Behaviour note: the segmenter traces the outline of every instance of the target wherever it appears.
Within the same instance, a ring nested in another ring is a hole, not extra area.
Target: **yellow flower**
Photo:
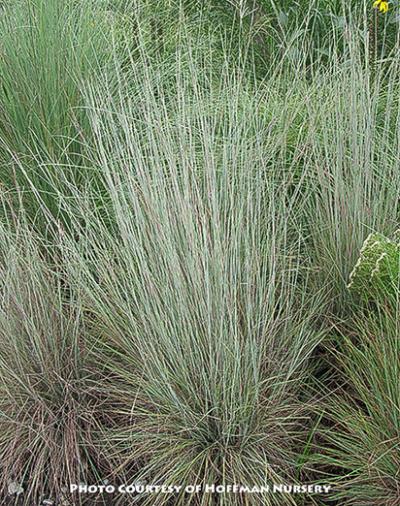
[[[380,11],[384,13],[386,13],[389,9],[389,2],[386,0],[375,0],[373,4],[374,9],[375,8],[379,8]]]

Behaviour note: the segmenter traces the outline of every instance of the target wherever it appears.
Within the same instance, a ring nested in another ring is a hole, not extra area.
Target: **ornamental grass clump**
[[[86,331],[79,302],[66,291],[58,268],[55,272],[45,258],[43,246],[26,226],[21,224],[17,229],[0,223],[0,496],[5,503],[25,506],[40,505],[45,499],[61,505],[68,491],[69,483],[98,479],[97,471],[101,469],[99,454],[93,444],[93,435],[100,420],[106,413],[99,414],[99,401],[92,392],[90,383],[95,377],[88,369],[88,349],[85,342]],[[97,378],[96,389],[100,386]]]
[[[165,67],[137,60],[129,79],[136,92],[117,101],[91,88],[88,94],[97,147],[95,164],[101,168],[109,200],[103,211],[112,217],[106,220],[91,204],[87,194],[77,192],[70,212],[76,217],[75,240],[66,235],[64,247],[70,252],[69,277],[82,295],[93,336],[98,340],[93,353],[106,369],[105,379],[113,424],[104,430],[102,446],[122,483],[144,482],[156,485],[229,485],[240,483],[259,486],[306,481],[305,465],[311,424],[310,357],[324,334],[315,323],[323,305],[319,293],[312,296],[297,288],[308,281],[296,257],[301,239],[296,214],[297,191],[289,192],[280,175],[275,177],[269,168],[279,145],[259,107],[264,91],[250,87],[244,74],[235,75],[226,68],[213,68],[184,50],[177,57],[172,89],[163,82]],[[144,505],[159,506],[167,504],[210,506],[216,502],[215,494],[202,493],[186,496],[182,488],[174,497],[163,494],[144,495],[135,499]],[[252,494],[251,505],[280,506],[296,503],[292,495]],[[226,504],[240,506],[246,499],[241,494],[231,494]],[[115,504],[127,505],[128,497],[115,497]]]
[[[320,434],[324,441],[323,450],[318,457],[318,464],[324,472],[323,481],[332,483],[334,492],[331,498],[344,506],[357,506],[396,505],[400,503],[400,445],[399,441],[400,427],[400,314],[398,305],[396,308],[381,308],[374,312],[364,313],[344,329],[340,339],[340,348],[334,352],[335,357],[334,362],[341,374],[337,379],[342,385],[329,395],[329,404],[323,403],[324,416],[327,429]]]

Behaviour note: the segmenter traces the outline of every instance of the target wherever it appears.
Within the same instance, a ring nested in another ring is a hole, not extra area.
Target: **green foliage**
[[[295,284],[301,268],[290,260],[290,249],[296,246],[287,238],[284,183],[280,182],[282,195],[275,197],[273,181],[266,177],[267,165],[265,146],[270,146],[272,157],[274,138],[258,113],[259,91],[248,92],[248,82],[226,70],[205,87],[202,62],[183,58],[175,77],[173,92],[154,84],[161,70],[142,61],[128,83],[142,83],[137,95],[121,103],[107,96],[108,112],[104,115],[104,93],[90,92],[99,161],[111,200],[108,208],[115,220],[112,236],[94,209],[87,208],[85,195],[76,193],[74,211],[78,222],[90,213],[85,225],[77,229],[78,243],[67,238],[68,249],[72,254],[69,276],[83,295],[95,332],[103,338],[95,353],[112,379],[108,386],[112,414],[117,423],[105,430],[103,444],[124,479],[167,483],[270,484],[298,480],[298,465],[307,443],[312,401],[305,386],[310,383],[309,359],[323,334],[313,327],[322,303],[318,295],[305,300]],[[293,498],[263,494],[253,499],[254,504],[272,505],[293,504]],[[216,498],[203,492],[196,500],[202,506],[212,505]],[[142,497],[142,504],[166,504],[163,496]],[[183,492],[176,496],[175,504],[185,504],[187,499]],[[232,495],[230,504],[241,505],[242,497]]]
[[[335,490],[334,496],[341,505],[361,505],[396,504],[399,498],[398,473],[400,462],[399,442],[400,420],[400,358],[399,313],[395,311],[381,311],[376,314],[364,315],[351,323],[348,331],[341,341],[340,351],[335,353],[340,371],[346,383],[343,388],[332,395],[324,415],[329,422],[329,427],[323,433],[325,444],[317,462],[324,465],[325,473],[324,480],[327,480],[326,465],[331,475],[330,480]]]
[[[79,117],[83,113],[78,109],[81,104],[79,86],[81,81],[89,78],[94,69],[94,62],[101,57],[99,37],[93,12],[82,6],[57,0],[51,3],[44,0],[25,0],[7,8],[1,19],[0,62],[2,115],[0,124],[3,157],[10,153],[19,156],[28,155],[37,156],[42,159],[65,160],[65,149],[73,155],[79,151]]]
[[[90,132],[80,88],[84,83],[93,79],[101,66],[105,66],[109,53],[111,27],[86,3],[42,0],[23,0],[6,6],[0,21],[0,101],[1,105],[0,126],[0,174],[2,183],[11,189],[19,188],[20,196],[31,195],[23,202],[33,220],[38,215],[38,201],[42,202],[54,216],[59,216],[59,203],[54,195],[53,186],[63,187],[66,193],[70,183],[78,184],[84,179],[91,179],[92,175],[82,168],[86,144],[90,141]]]
[[[357,293],[365,300],[373,300],[381,302],[388,298],[396,298],[399,286],[400,260],[400,244],[396,241],[391,240],[380,234],[371,233],[365,241],[360,251],[360,256],[350,276],[349,288]]]

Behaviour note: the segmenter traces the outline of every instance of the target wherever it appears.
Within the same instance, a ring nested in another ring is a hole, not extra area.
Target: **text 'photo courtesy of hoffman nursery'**
[[[0,506],[400,506],[400,0],[0,0]]]

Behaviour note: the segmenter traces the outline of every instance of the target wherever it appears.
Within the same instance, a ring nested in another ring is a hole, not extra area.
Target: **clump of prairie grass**
[[[322,480],[331,480],[336,492],[331,499],[345,505],[366,505],[395,504],[399,501],[398,488],[398,428],[396,419],[398,410],[398,324],[397,247],[394,241],[389,262],[363,271],[369,264],[362,259],[357,268],[357,275],[362,284],[357,290],[348,290],[349,277],[360,254],[360,249],[366,238],[391,237],[399,223],[399,168],[398,159],[399,95],[396,83],[399,66],[398,48],[384,60],[376,61],[372,74],[362,43],[353,29],[349,33],[347,57],[332,61],[328,71],[317,76],[320,86],[313,101],[309,102],[311,133],[309,144],[309,210],[306,222],[313,225],[309,237],[313,239],[306,248],[316,270],[317,287],[324,283],[332,295],[332,303],[326,314],[328,321],[333,323],[336,334],[329,343],[329,368],[333,374],[324,377],[328,382],[320,386],[320,391],[327,393],[327,402],[322,402],[320,412],[325,424],[324,445],[317,458]]]
[[[396,505],[399,501],[399,475],[398,471],[400,463],[399,441],[400,421],[399,373],[400,361],[399,316],[398,307],[390,308],[381,306],[373,312],[364,312],[354,319],[342,333],[338,350],[334,352],[336,363],[342,379],[342,387],[332,394],[324,415],[329,424],[323,434],[324,445],[316,460],[321,469],[325,470],[324,480],[333,483],[335,492],[334,498],[344,505]]]
[[[190,50],[177,54],[174,77],[167,73],[169,87],[164,87],[163,67],[133,58],[128,80],[120,73],[121,99],[92,87],[87,93],[96,146],[93,164],[99,167],[105,183],[107,200],[103,206],[92,206],[90,193],[77,191],[72,205],[63,203],[74,217],[76,241],[65,236],[70,280],[82,296],[93,336],[100,341],[93,352],[98,362],[104,364],[109,380],[107,389],[113,424],[105,429],[103,443],[120,479],[170,485],[200,483],[264,485],[299,480],[307,454],[312,398],[307,389],[310,375],[310,358],[323,334],[313,327],[323,305],[318,293],[312,298],[298,288],[308,283],[296,256],[301,239],[295,210],[297,191],[289,192],[284,175],[271,172],[271,165],[278,149],[268,116],[259,112],[264,92],[253,87],[245,74],[230,73],[228,68],[216,69],[195,58]],[[173,498],[175,504],[211,505],[216,501],[211,493],[188,497],[182,492]],[[293,496],[264,495],[252,498],[252,504],[294,504]],[[167,504],[165,495],[140,497],[141,504]],[[231,495],[228,504],[242,504],[243,497]]]
[[[372,81],[357,34],[351,31],[346,59],[333,60],[329,68],[314,76],[315,95],[307,102],[309,130],[306,139],[308,160],[305,166],[307,187],[303,194],[308,203],[308,213],[303,222],[312,224],[311,239],[307,252],[319,274],[315,277],[318,286],[324,285],[332,290],[332,310],[341,317],[348,313],[353,298],[347,288],[349,275],[358,257],[359,251],[366,237],[374,231],[390,236],[398,226],[399,210],[399,164],[397,154],[400,148],[397,133],[399,126],[399,94],[395,83],[400,61],[397,56],[387,60],[377,67]]]
[[[46,260],[45,247],[21,221],[16,229],[0,223],[0,458],[0,498],[8,503],[30,506],[47,499],[61,503],[68,490],[69,483],[97,479],[97,474],[102,468],[102,462],[92,441],[99,421],[107,415],[100,408],[100,401],[93,392],[94,374],[89,371],[88,362],[89,349],[85,340],[86,330],[78,300],[66,293],[64,283]],[[101,385],[97,376],[95,389]]]

